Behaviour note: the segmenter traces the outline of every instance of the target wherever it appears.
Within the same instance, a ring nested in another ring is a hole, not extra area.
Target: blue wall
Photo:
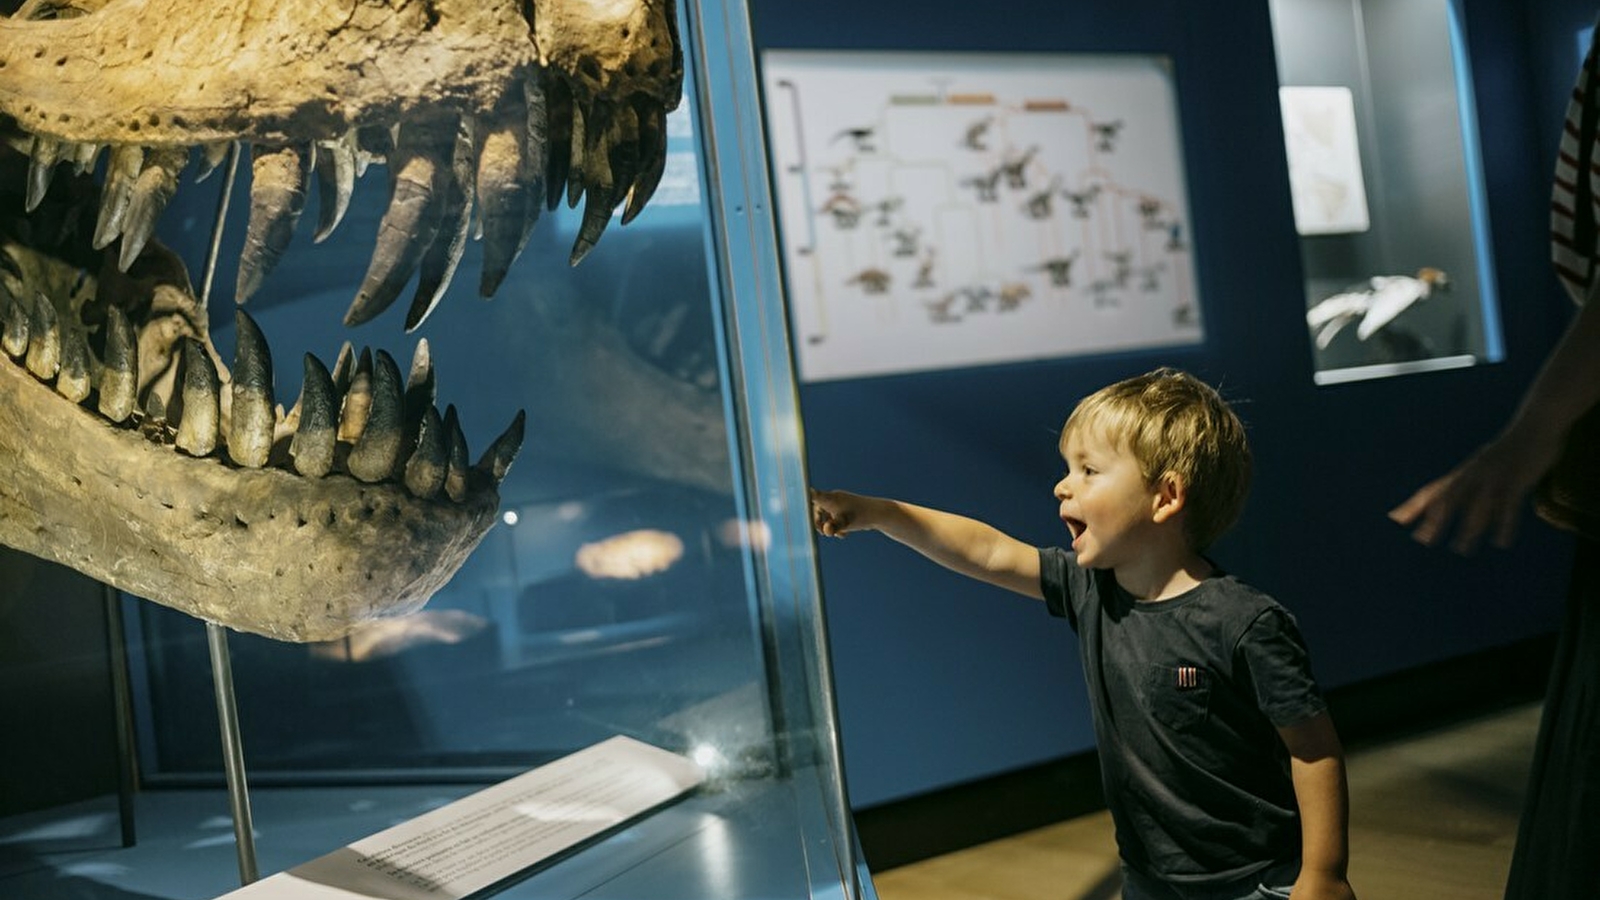
[[[1180,0],[1015,0],[907,5],[889,0],[818,0],[803,4],[753,0],[758,48],[1161,53],[1174,59],[1206,342],[1193,348],[805,385],[801,395],[812,483],[896,496],[981,517],[1031,543],[1057,543],[1062,535],[1050,489],[1060,470],[1054,432],[1078,398],[1109,381],[1163,364],[1182,366],[1221,386],[1249,425],[1259,466],[1252,498],[1238,528],[1214,549],[1217,560],[1280,598],[1299,616],[1325,686],[1348,684],[1554,630],[1570,557],[1570,542],[1529,518],[1517,547],[1465,559],[1419,547],[1383,514],[1425,481],[1441,473],[1500,425],[1570,314],[1545,263],[1549,165],[1573,62],[1529,49],[1549,46],[1569,23],[1593,16],[1580,4],[1465,0],[1463,14],[1473,68],[1507,354],[1504,364],[1323,388],[1314,387],[1279,113],[1268,2],[1197,3]],[[1089,749],[1092,733],[1071,632],[1037,605],[950,575],[886,539],[864,535],[820,545],[852,802],[859,809]]]

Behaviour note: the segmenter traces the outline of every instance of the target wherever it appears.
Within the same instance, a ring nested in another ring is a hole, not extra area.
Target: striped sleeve
[[[1600,194],[1596,181],[1600,176],[1600,141],[1596,141],[1597,122],[1600,118],[1600,59],[1596,56],[1600,43],[1600,29],[1597,29],[1575,83],[1567,111],[1560,140],[1553,182],[1551,206],[1551,235],[1552,261],[1558,277],[1575,301],[1582,302],[1594,275],[1597,251],[1597,225],[1600,221]]]

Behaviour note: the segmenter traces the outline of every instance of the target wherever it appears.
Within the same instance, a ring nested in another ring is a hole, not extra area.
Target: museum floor
[[[1352,885],[1363,900],[1499,900],[1514,841],[1518,809],[1538,720],[1538,705],[1523,705],[1425,733],[1349,749]],[[1109,816],[1101,812],[940,857],[876,873],[873,880],[881,900],[1111,900],[1120,897]]]

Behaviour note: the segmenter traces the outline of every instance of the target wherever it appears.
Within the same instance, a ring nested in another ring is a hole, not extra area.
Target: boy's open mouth
[[[1062,521],[1069,531],[1072,537],[1074,545],[1086,530],[1086,523],[1078,519],[1066,516],[1062,516]]]

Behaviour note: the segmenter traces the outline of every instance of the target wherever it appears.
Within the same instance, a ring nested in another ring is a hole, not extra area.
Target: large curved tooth
[[[574,100],[571,108],[566,187],[566,202],[569,209],[576,207],[589,180],[588,167],[591,161],[586,157],[587,142],[587,130],[595,125],[589,118],[593,112],[593,107],[586,107]]]
[[[473,202],[473,151],[471,138],[463,127],[459,133],[450,173],[444,185],[445,193],[438,230],[421,263],[416,294],[407,314],[405,328],[407,332],[415,330],[443,298],[463,255],[472,221],[471,211]]]
[[[123,225],[122,242],[118,258],[119,271],[126,272],[142,251],[145,244],[154,231],[159,217],[176,192],[179,173],[187,162],[188,148],[165,147],[152,149],[147,153],[132,192]]]
[[[363,283],[343,320],[350,327],[370,320],[391,305],[417,268],[423,251],[433,243],[446,200],[457,127],[453,121],[402,125],[399,131],[395,150],[390,159],[394,180],[390,203],[381,220],[376,246]]]
[[[430,406],[423,412],[415,451],[405,465],[403,481],[408,491],[419,498],[430,499],[437,495],[443,487],[447,476],[448,454],[441,420],[436,408]]]
[[[10,303],[2,310],[4,319],[4,330],[0,337],[0,345],[10,356],[19,361],[23,359],[29,345],[32,298],[31,292],[13,296],[0,284],[0,294],[12,297]]]
[[[532,87],[527,95],[515,90],[508,91],[491,115],[478,123],[478,135],[476,184],[483,230],[483,258],[479,289],[480,296],[492,297],[523,248],[543,203],[544,149],[533,144],[532,107],[537,105],[542,124],[544,100],[540,91],[535,101]]]
[[[297,406],[299,410],[299,422],[290,443],[289,451],[295,469],[299,474],[309,477],[322,477],[332,469],[337,438],[338,400],[333,380],[328,370],[316,356],[307,352],[304,358],[304,373],[301,393]]]
[[[628,192],[621,222],[626,226],[641,212],[653,195],[660,182],[667,160],[666,110],[652,101],[642,100],[636,110],[639,125],[640,155],[640,172]]]
[[[90,352],[83,332],[77,327],[68,327],[62,330],[60,346],[60,365],[54,385],[56,392],[73,403],[79,403],[88,397],[92,386],[90,368]]]
[[[318,222],[313,241],[319,243],[328,237],[343,219],[353,193],[358,164],[353,134],[347,133],[338,140],[318,142],[315,167],[319,187]]]
[[[271,451],[276,420],[273,392],[273,378],[270,351],[259,329],[251,318],[241,309],[236,311],[236,345],[232,381],[232,402],[228,428],[228,454],[235,463],[250,468],[259,468],[266,464]]]
[[[458,415],[454,406],[448,405],[442,425],[442,430],[446,448],[446,476],[443,487],[452,501],[461,502],[467,496],[469,484],[468,450],[465,437],[460,425]]]
[[[550,210],[556,209],[565,193],[572,168],[572,120],[574,113],[573,99],[569,88],[559,77],[545,80],[547,134],[546,139],[547,154],[545,207]]]
[[[92,243],[94,249],[102,249],[121,236],[127,211],[136,184],[144,163],[144,148],[132,145],[121,145],[113,148],[108,161],[104,187],[101,193],[101,204]]]
[[[336,388],[339,384],[341,368],[349,372],[349,381],[342,392],[343,398],[338,434],[339,440],[352,445],[359,440],[366,427],[371,408],[373,384],[373,358],[370,348],[363,348],[353,370],[336,365],[334,375]]]
[[[474,468],[489,475],[497,485],[503,480],[523,444],[525,423],[525,410],[519,410],[510,425],[487,449]]]
[[[32,144],[26,180],[25,211],[32,213],[42,200],[49,186],[54,169],[61,156],[62,145],[58,140],[41,135],[35,135]]]
[[[101,414],[114,423],[121,423],[131,415],[135,406],[138,380],[137,337],[131,324],[121,308],[113,304],[108,308],[102,366],[97,387],[99,396],[98,407]]]
[[[60,362],[60,328],[56,310],[52,301],[41,293],[35,292],[33,302],[29,308],[28,343],[25,365],[40,380],[50,380],[58,373]]]
[[[352,476],[364,482],[372,483],[386,480],[395,473],[399,462],[403,431],[403,388],[397,364],[386,351],[378,350],[375,355],[372,380],[371,408],[364,430],[352,449],[346,462],[346,468]]]
[[[420,423],[425,411],[434,407],[437,391],[437,379],[431,360],[431,351],[426,339],[421,339],[416,346],[407,378],[404,394],[404,417],[406,428],[405,436],[407,448],[415,441]]]
[[[181,408],[174,446],[193,456],[202,457],[210,455],[216,448],[221,434],[220,415],[221,385],[219,375],[210,354],[200,342],[186,336],[183,340],[183,380],[180,394]]]
[[[259,288],[267,274],[276,266],[290,242],[304,207],[315,157],[314,144],[301,144],[253,151],[250,217],[240,259],[235,295],[236,303],[245,303]]]

